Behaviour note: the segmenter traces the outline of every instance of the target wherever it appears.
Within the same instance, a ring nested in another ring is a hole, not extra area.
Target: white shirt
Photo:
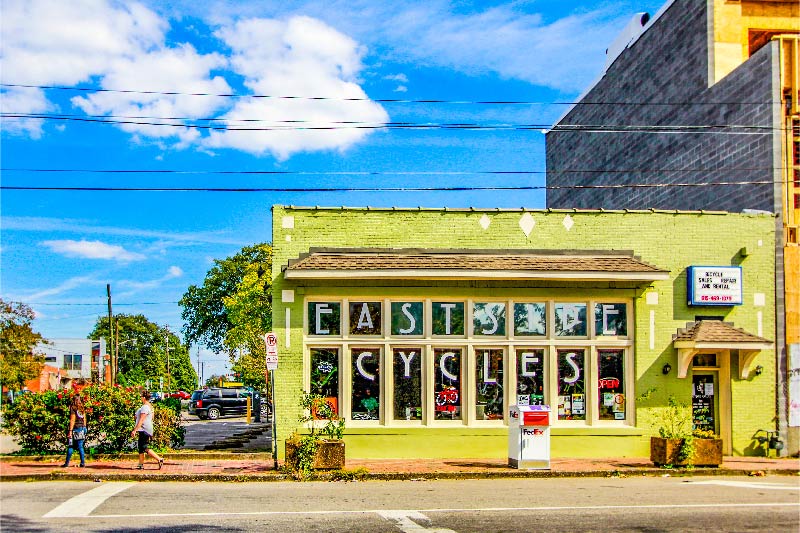
[[[141,426],[139,430],[144,432],[150,436],[152,436],[154,432],[153,425],[153,412],[152,407],[148,404],[143,404],[135,413],[137,424],[141,415],[144,414],[145,416]]]

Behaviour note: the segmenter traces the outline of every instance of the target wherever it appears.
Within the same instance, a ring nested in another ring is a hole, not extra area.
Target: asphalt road
[[[62,482],[0,483],[0,529],[4,531],[151,531],[177,533],[185,532],[298,531],[362,532],[583,531],[746,531],[795,532],[800,530],[800,478],[791,477],[750,478],[746,477],[639,478],[533,479],[335,483],[314,482],[306,483],[282,482],[258,483]]]

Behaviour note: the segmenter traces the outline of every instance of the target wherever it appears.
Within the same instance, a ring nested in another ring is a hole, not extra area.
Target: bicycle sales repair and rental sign
[[[688,306],[722,306],[741,305],[743,300],[742,281],[742,268],[731,266],[690,266],[687,273],[688,289]]]

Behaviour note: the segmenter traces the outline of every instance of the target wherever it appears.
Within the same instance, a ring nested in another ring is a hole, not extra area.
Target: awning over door
[[[694,356],[703,351],[726,350],[738,350],[740,378],[748,379],[751,364],[760,351],[774,348],[773,343],[766,339],[749,333],[739,328],[734,327],[732,323],[710,320],[702,320],[687,324],[686,328],[680,329],[673,337],[673,344],[678,352],[678,378],[685,378]]]
[[[577,251],[553,250],[541,251],[516,250],[510,251],[415,250],[380,249],[359,250],[313,250],[290,262],[283,270],[286,279],[377,279],[528,280],[620,281],[649,282],[668,279],[670,272],[644,262],[633,256],[633,252]]]

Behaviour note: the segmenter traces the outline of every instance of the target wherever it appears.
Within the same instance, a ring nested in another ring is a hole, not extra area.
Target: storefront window
[[[393,353],[394,414],[394,420],[422,420],[422,376],[421,353],[417,348],[394,348]]]
[[[586,309],[587,305],[583,303],[555,303],[555,334],[558,336],[587,336],[587,326]]]
[[[598,390],[599,420],[625,420],[626,399],[624,385],[624,350],[598,350]]]
[[[503,419],[504,411],[503,384],[503,350],[497,349],[478,349],[476,353],[476,419],[481,420],[488,420]]]
[[[585,372],[585,350],[557,350],[558,376],[558,420],[586,420]]]
[[[627,336],[627,305],[620,303],[597,303],[595,306],[595,335]]]
[[[464,336],[464,302],[432,302],[432,331],[433,335]]]
[[[461,419],[461,359],[462,351],[457,349],[436,348],[434,352],[434,386],[435,420],[456,420]]]
[[[310,302],[308,305],[308,333],[311,335],[340,335],[341,311],[341,304],[337,302]]]
[[[423,335],[423,302],[391,302],[391,335]]]
[[[310,350],[311,368],[311,386],[310,393],[317,394],[326,397],[326,401],[331,405],[335,412],[339,413],[338,404],[339,382],[339,349],[321,349],[313,348]]]
[[[351,335],[381,335],[381,302],[351,302],[349,306],[349,331]]]
[[[380,416],[379,410],[380,388],[380,353],[377,348],[351,349],[352,391],[352,420],[378,420]]]
[[[544,349],[531,349],[529,350],[517,350],[517,405],[541,405],[545,403],[544,398]]]
[[[542,303],[514,303],[514,335],[519,336],[542,336],[546,334],[546,305]]]
[[[506,308],[505,303],[475,303],[473,307],[473,335],[501,336],[505,336],[506,332]]]

